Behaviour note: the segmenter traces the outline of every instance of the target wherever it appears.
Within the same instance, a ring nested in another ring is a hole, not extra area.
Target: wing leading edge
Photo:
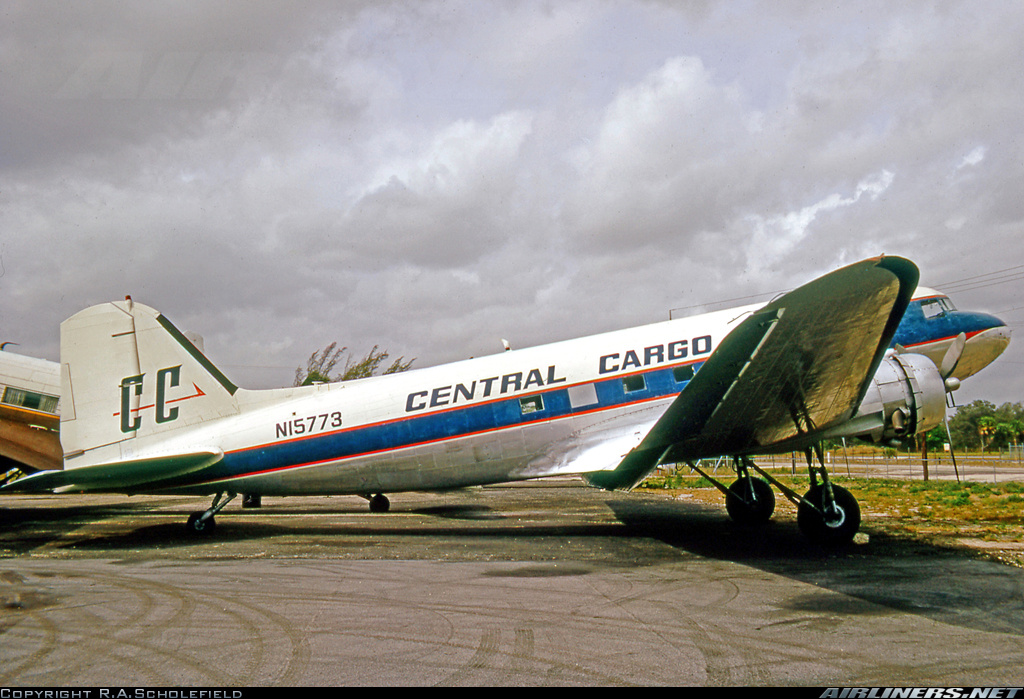
[[[629,452],[615,470],[594,472],[585,476],[591,484],[607,489],[632,488],[660,463],[716,456],[801,449],[815,442],[824,431],[851,418],[862,400],[917,286],[919,271],[908,259],[884,256],[863,261],[825,275],[773,301],[741,322],[723,341],[637,447]]]

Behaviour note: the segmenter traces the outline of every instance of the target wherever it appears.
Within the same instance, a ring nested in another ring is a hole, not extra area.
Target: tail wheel
[[[211,534],[216,526],[213,515],[204,520],[203,516],[206,512],[200,511],[191,514],[187,521],[187,529],[191,534],[206,536]]]
[[[726,498],[726,509],[731,518],[738,524],[747,525],[761,525],[767,523],[775,510],[775,500],[774,493],[771,487],[764,479],[741,477],[730,486]]]
[[[813,542],[830,547],[840,547],[850,544],[859,529],[861,514],[856,498],[847,490],[832,484],[833,502],[828,502],[824,486],[818,485],[811,488],[798,506],[797,519],[798,525],[802,533]]]
[[[390,507],[390,502],[388,498],[382,494],[377,494],[372,497],[369,502],[370,511],[373,513],[385,513],[389,511]]]

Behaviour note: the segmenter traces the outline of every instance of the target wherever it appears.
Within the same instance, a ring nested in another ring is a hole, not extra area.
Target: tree
[[[975,400],[969,404],[960,406],[949,422],[954,448],[959,449],[995,449],[1019,442],[1024,430],[1024,407],[1019,403],[1005,403],[997,408],[994,404],[983,400]]]
[[[979,431],[979,420],[983,417],[994,415],[995,405],[985,400],[976,400],[966,405],[960,406],[957,411],[949,420],[949,426],[954,448],[959,449],[971,448],[976,449],[981,449],[981,435]]]
[[[995,417],[986,415],[979,418],[977,422],[979,435],[981,440],[981,447],[983,452],[991,443],[991,439],[995,436],[997,423]],[[988,439],[988,445],[985,444]]]
[[[1024,421],[1012,418],[1007,420],[998,422],[995,426],[995,431],[996,437],[1006,444],[1007,446],[1011,444],[1016,448],[1019,442],[1021,435],[1024,434]]]
[[[404,362],[404,357],[400,357],[380,373],[380,368],[390,355],[376,345],[361,359],[357,361],[350,356],[346,357],[342,370],[337,374],[331,374],[349,349],[346,347],[338,348],[337,342],[333,342],[321,350],[316,351],[308,358],[305,370],[300,367],[296,369],[294,385],[298,386],[351,380],[370,377],[379,373],[384,375],[407,371],[415,360],[415,358]]]
[[[928,432],[926,436],[928,450],[931,452],[940,452],[944,450],[945,444],[949,442],[949,438],[947,434],[945,424],[940,424]]]

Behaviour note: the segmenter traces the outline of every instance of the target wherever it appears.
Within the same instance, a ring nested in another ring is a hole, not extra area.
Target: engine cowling
[[[946,386],[935,363],[924,355],[891,353],[883,359],[853,419],[829,433],[829,437],[858,437],[875,442],[889,441],[928,431],[943,422],[946,408],[945,396]]]

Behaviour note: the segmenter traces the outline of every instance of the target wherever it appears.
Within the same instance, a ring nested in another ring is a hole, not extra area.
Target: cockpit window
[[[952,312],[957,311],[955,307],[947,297],[937,297],[924,300],[921,305],[922,311],[926,319],[930,319],[948,312]]]
[[[929,299],[922,302],[921,308],[926,320],[942,314],[944,311],[939,302],[938,299]]]

